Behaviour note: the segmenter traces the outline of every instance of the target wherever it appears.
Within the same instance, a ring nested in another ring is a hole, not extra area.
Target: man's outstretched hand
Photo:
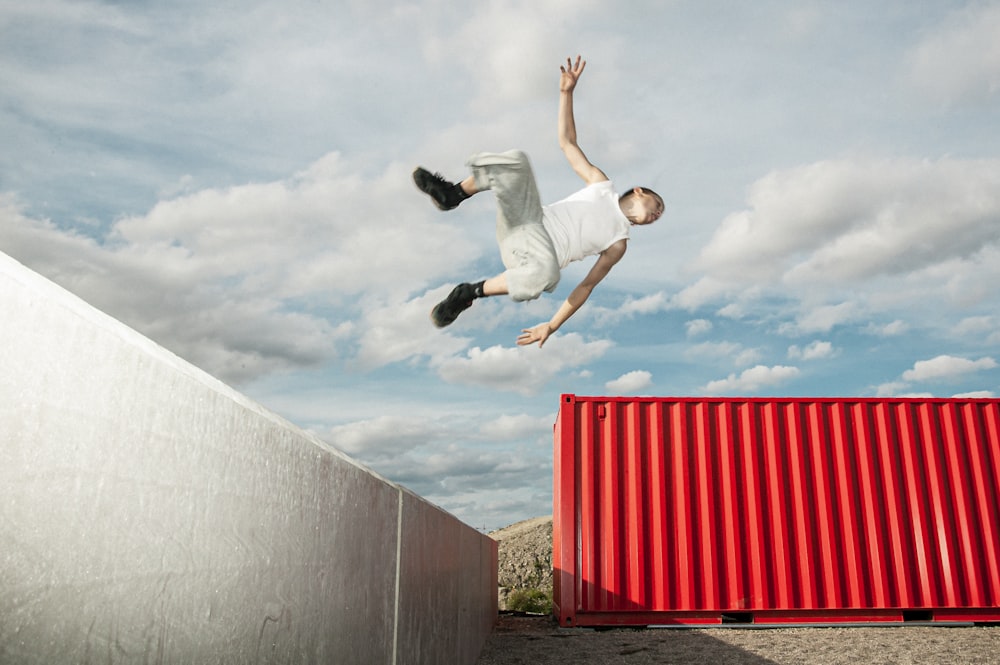
[[[553,332],[549,323],[543,323],[531,328],[524,329],[517,340],[517,344],[521,346],[529,345],[538,342],[540,349],[551,334]]]
[[[561,75],[560,84],[560,92],[572,92],[584,70],[586,65],[586,61],[582,61],[582,57],[578,55],[575,64],[569,57],[565,66],[560,66]]]

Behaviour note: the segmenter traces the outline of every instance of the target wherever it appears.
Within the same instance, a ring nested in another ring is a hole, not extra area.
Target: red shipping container
[[[748,623],[931,622],[1000,622],[1000,399],[609,398],[563,395],[555,428],[553,548],[555,614],[561,626]]]

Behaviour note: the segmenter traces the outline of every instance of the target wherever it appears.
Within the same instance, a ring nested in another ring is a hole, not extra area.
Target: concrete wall
[[[385,480],[0,253],[0,663],[474,663],[496,617],[496,543],[413,494]]]

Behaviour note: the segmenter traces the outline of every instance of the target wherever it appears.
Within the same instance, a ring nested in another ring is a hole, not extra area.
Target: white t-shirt
[[[610,180],[589,185],[561,201],[543,207],[543,224],[553,243],[561,269],[571,262],[600,253],[619,240],[628,238],[630,223],[619,207],[619,198]]]

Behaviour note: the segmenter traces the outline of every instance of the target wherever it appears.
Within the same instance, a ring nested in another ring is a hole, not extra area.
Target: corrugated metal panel
[[[1000,612],[1000,400],[945,399],[784,399],[604,398],[563,395],[555,430],[554,527],[555,604],[561,625],[588,625],[745,622],[932,621],[998,621]]]

